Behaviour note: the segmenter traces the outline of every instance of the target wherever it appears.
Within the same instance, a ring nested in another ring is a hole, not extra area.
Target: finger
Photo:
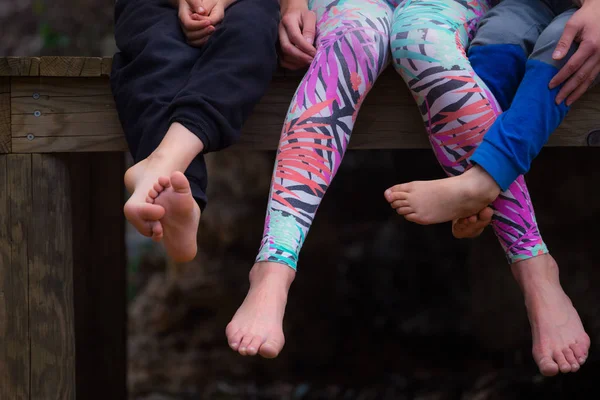
[[[556,103],[559,104],[573,92],[581,86],[587,83],[590,76],[597,63],[595,57],[589,59],[578,69],[576,73],[571,76],[566,82],[559,92],[556,97]]]
[[[552,79],[549,84],[549,88],[553,89],[561,84],[574,75],[578,73],[583,64],[592,56],[594,52],[592,46],[585,43],[587,42],[582,42],[577,51],[573,55],[570,59]]]
[[[215,27],[211,26],[209,26],[201,30],[187,33],[186,36],[188,42],[196,41],[205,38],[211,34],[215,31]]]
[[[218,5],[213,8],[208,16],[208,18],[210,21],[212,25],[216,25],[222,21],[224,17],[224,9],[219,5]]]
[[[193,19],[190,13],[186,12],[181,12],[180,10],[179,16],[180,22],[185,32],[196,31],[205,28],[207,24],[205,20],[197,20]]]
[[[567,23],[565,27],[562,35],[552,55],[553,59],[558,60],[562,59],[568,52],[575,38],[581,29],[576,19],[572,17]]]
[[[280,45],[285,57],[291,62],[306,65],[310,64],[312,62],[313,58],[307,54],[302,51],[291,43],[287,33],[283,26],[280,30]]]
[[[594,82],[596,77],[600,74],[600,65],[596,65],[595,69],[589,74],[585,82],[578,87],[573,93],[571,93],[567,99],[566,104],[568,106],[570,106],[584,94],[591,87]]]
[[[191,11],[201,14],[205,14],[206,10],[203,5],[203,1],[201,0],[186,0],[186,2]]]
[[[315,49],[314,44],[316,33],[316,14],[312,11],[307,11],[302,14],[302,34],[305,40],[310,44],[312,48],[309,54],[313,56],[316,54],[316,47]]]
[[[290,42],[296,47],[306,54],[312,56],[316,51],[312,44],[307,41],[302,34],[300,27],[300,21],[294,18],[284,18],[282,22],[288,36]]]

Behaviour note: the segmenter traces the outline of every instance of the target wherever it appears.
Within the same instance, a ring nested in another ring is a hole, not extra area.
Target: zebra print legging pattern
[[[320,203],[344,156],[356,118],[362,103],[381,72],[388,64],[391,45],[394,66],[407,84],[417,102],[436,155],[447,174],[454,175],[464,172],[470,165],[468,159],[480,142],[500,111],[492,95],[477,77],[466,58],[465,52],[478,20],[489,7],[485,0],[412,0],[394,1],[372,0],[314,0],[308,4],[317,14],[317,54],[293,97],[282,131],[274,169],[261,248],[256,261],[280,262],[296,270],[299,253]],[[529,195],[524,181],[522,176],[494,202],[493,228],[511,263],[548,252],[539,232]]]

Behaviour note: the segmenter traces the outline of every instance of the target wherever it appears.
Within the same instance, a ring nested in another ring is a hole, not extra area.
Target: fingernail
[[[390,192],[392,191],[388,189],[387,191],[386,189],[385,196],[390,196],[392,192]]]
[[[198,11],[199,13],[203,13],[205,11],[203,7],[199,7]]]
[[[550,90],[554,89],[555,85],[554,81],[550,81],[549,85],[549,89],[552,89]]]
[[[305,40],[310,43],[314,42],[313,41],[311,37],[305,37]]]
[[[559,58],[562,54],[562,52],[557,50],[557,52],[556,50],[553,54],[553,58]]]
[[[585,358],[584,357],[580,357],[578,361],[582,364],[583,363],[585,362]]]

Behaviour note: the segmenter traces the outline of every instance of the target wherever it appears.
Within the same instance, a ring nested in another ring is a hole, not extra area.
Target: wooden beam
[[[10,78],[6,77],[0,77],[0,154],[11,152],[11,111],[10,82]]]
[[[28,286],[29,258],[29,236],[32,227],[31,210],[31,155],[0,155],[0,354],[0,399],[30,400],[30,328]]]
[[[21,153],[100,151],[126,151],[127,147],[115,108],[107,77],[83,78],[11,78],[11,130],[12,152]],[[395,72],[390,69],[384,73],[367,98],[359,114],[350,145],[350,149],[409,149],[430,147],[421,118],[411,96]],[[292,97],[300,80],[301,76],[275,76],[268,92],[256,107],[245,126],[239,144],[233,149],[270,150],[276,149],[282,125]],[[589,132],[600,129],[600,86],[585,95],[571,111],[562,126],[551,137],[548,146],[586,146],[594,144],[598,141],[588,141]]]
[[[95,153],[91,154],[70,154],[69,168],[71,179],[71,202],[73,209],[73,240],[77,386],[77,399],[94,400],[123,400],[127,399],[126,386],[127,367],[126,358],[126,274],[125,221],[122,215],[124,196],[122,178],[125,171],[125,158],[123,153]]]
[[[73,246],[69,172],[65,156],[34,154],[32,158],[30,181],[32,190],[29,194],[33,212],[26,218],[32,221],[29,243],[29,294],[30,316],[31,366],[31,400],[75,400],[75,338],[73,282]]]
[[[38,76],[40,71],[40,58],[36,57],[0,57],[0,76]]]
[[[99,57],[73,57],[50,56],[41,58],[40,73],[41,76],[63,77],[96,77],[102,75],[102,63],[103,59]]]

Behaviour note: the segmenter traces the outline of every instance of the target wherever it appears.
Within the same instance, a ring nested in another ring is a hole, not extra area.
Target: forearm
[[[579,6],[588,5],[593,5],[600,6],[600,0],[573,0],[574,3]]]

